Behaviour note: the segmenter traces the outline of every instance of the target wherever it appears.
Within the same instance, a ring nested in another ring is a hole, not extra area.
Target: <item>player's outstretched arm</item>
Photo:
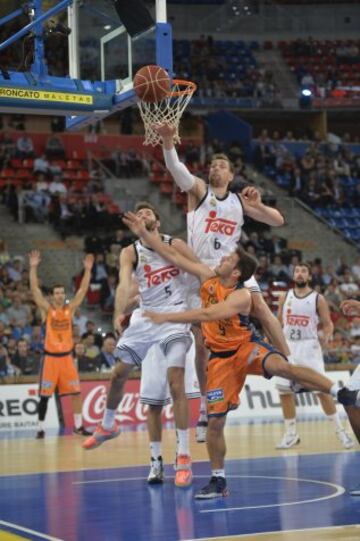
[[[94,258],[93,254],[87,254],[84,259],[83,263],[84,267],[84,272],[79,288],[76,293],[74,297],[69,304],[70,309],[74,311],[81,305],[88,291],[90,283],[91,277],[91,272],[94,262]]]
[[[38,280],[37,269],[40,263],[41,259],[40,252],[36,250],[32,250],[29,255],[29,264],[30,268],[29,273],[30,288],[34,301],[39,309],[43,312],[43,316],[47,312],[50,306],[49,302],[45,298],[40,289]]]
[[[121,323],[124,318],[124,315],[130,303],[130,298],[134,290],[133,287],[133,281],[132,276],[135,260],[135,254],[133,245],[131,245],[122,249],[120,256],[120,261],[119,282],[115,294],[114,310],[113,321],[115,329],[121,332]]]
[[[290,351],[286,342],[281,323],[280,322],[271,311],[260,292],[255,292],[251,293],[252,303],[252,308],[251,315],[258,319],[266,336],[272,345],[287,357],[290,355]]]
[[[330,311],[327,303],[323,295],[319,295],[318,298],[318,306],[317,306],[320,323],[321,323],[322,331],[321,343],[325,346],[331,338],[334,330],[334,326],[330,315]]]
[[[130,228],[133,233],[142,239],[145,243],[162,257],[179,268],[196,276],[202,281],[203,281],[216,275],[213,270],[205,264],[191,260],[173,246],[163,242],[158,235],[154,235],[147,230],[142,220],[137,217],[134,213],[129,212],[124,215],[123,220],[126,225]]]
[[[163,142],[163,152],[165,164],[168,170],[171,174],[175,182],[180,189],[185,192],[189,192],[199,200],[203,198],[206,192],[206,187],[205,182],[201,179],[192,175],[185,165],[179,160],[173,141],[176,130],[172,125],[165,123],[154,123],[153,127],[161,137]]]
[[[194,323],[216,321],[230,318],[238,314],[245,315],[249,315],[251,307],[251,294],[245,287],[244,289],[231,293],[226,300],[217,304],[211,305],[205,308],[201,308],[187,311],[174,313],[157,313],[145,310],[144,315],[150,319],[153,323],[160,324],[167,322],[180,323]]]
[[[248,186],[242,190],[239,196],[243,205],[244,211],[245,214],[255,220],[272,226],[281,226],[285,224],[284,218],[278,210],[267,205],[262,202],[259,190],[252,186]]]

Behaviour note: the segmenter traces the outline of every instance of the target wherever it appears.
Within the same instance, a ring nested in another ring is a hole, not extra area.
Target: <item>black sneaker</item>
[[[81,427],[77,428],[74,427],[73,432],[75,434],[83,436],[90,436],[94,433],[87,431],[82,425]]]
[[[340,403],[345,406],[355,406],[360,407],[360,391],[358,390],[351,390],[346,387],[344,387],[339,390],[337,394],[337,398],[339,402]]]
[[[44,439],[45,437],[45,431],[43,430],[39,430],[36,435],[36,439]]]
[[[196,493],[195,498],[198,499],[208,499],[229,496],[229,491],[227,487],[226,479],[224,477],[220,477],[212,476],[210,480],[209,484],[204,487],[198,492]]]

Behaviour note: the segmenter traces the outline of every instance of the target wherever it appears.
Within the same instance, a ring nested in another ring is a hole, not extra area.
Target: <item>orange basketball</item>
[[[150,103],[158,102],[166,96],[169,92],[171,87],[170,78],[166,70],[156,65],[147,65],[138,70],[133,81],[134,90],[137,95],[142,101]]]

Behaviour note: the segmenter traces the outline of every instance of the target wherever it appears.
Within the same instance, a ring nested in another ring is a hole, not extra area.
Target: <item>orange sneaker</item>
[[[88,438],[83,442],[82,447],[86,450],[91,450],[96,448],[106,441],[112,439],[116,437],[120,434],[120,428],[118,423],[114,422],[113,428],[109,431],[104,429],[101,424],[98,425],[94,433]]]
[[[176,466],[175,485],[178,487],[186,487],[191,485],[192,481],[191,456],[187,455],[177,455]]]

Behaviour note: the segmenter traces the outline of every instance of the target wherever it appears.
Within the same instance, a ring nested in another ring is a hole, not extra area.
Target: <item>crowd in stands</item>
[[[255,166],[271,178],[280,186],[288,190],[289,194],[302,200],[333,227],[337,228],[348,238],[356,242],[360,241],[359,227],[360,211],[360,153],[355,153],[349,144],[329,142],[323,142],[319,139],[308,144],[297,156],[292,146],[286,143],[292,142],[286,137],[281,139],[279,132],[275,132],[270,138],[267,130],[263,130],[256,143],[253,159]]]
[[[197,40],[174,40],[174,64],[177,78],[192,80],[198,84],[198,96],[202,98],[235,98],[252,97],[258,99],[261,105],[279,103],[279,91],[271,70],[266,69],[259,65],[254,56],[253,52],[259,48],[258,42],[245,43],[244,41],[216,41],[210,36],[201,35]]]
[[[360,81],[359,71],[360,63],[360,40],[318,40],[310,37],[306,39],[299,39],[289,42],[282,41],[278,44],[290,68],[295,74],[301,89],[310,89],[316,98],[333,98],[360,97],[359,85]]]
[[[35,156],[33,142],[30,135],[25,132],[15,141],[8,132],[3,132],[0,148],[0,191],[3,201],[15,219],[27,222],[51,223],[63,239],[75,232],[81,234],[94,232],[104,229],[118,227],[120,222],[119,215],[120,209],[105,192],[105,174],[102,168],[94,162],[67,158],[61,138],[55,134],[49,136],[43,154]],[[137,157],[129,151],[129,158],[127,162],[127,173],[130,177],[139,172]],[[117,163],[114,159],[114,169]]]

